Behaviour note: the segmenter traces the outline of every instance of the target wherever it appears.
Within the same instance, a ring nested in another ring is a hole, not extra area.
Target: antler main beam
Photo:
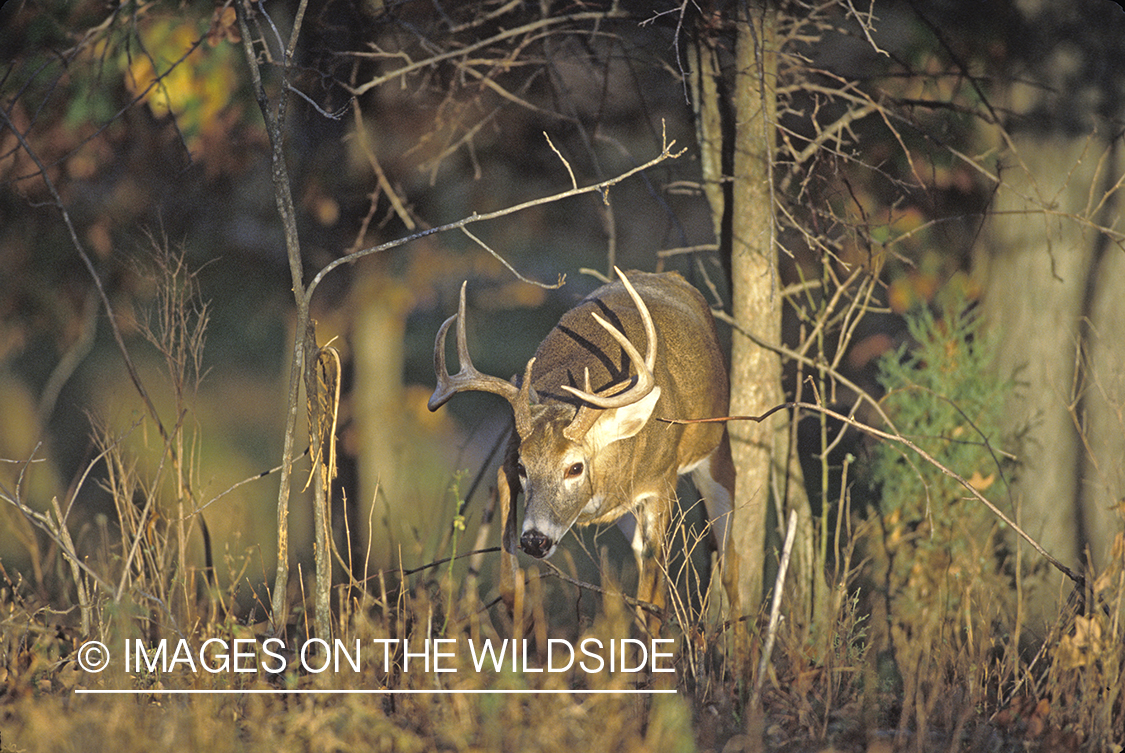
[[[569,385],[561,385],[561,388],[585,402],[603,409],[620,408],[640,401],[650,393],[655,385],[653,370],[655,366],[657,341],[655,327],[650,313],[644,302],[621,270],[614,268],[637,308],[642,320],[647,340],[646,353],[643,359],[637,349],[624,333],[609,323],[597,313],[592,313],[592,317],[613,337],[624,350],[638,372],[635,382],[624,390],[614,395],[603,395],[591,391],[588,370],[585,376],[585,390],[580,390]]]
[[[464,391],[481,391],[498,395],[508,401],[513,409],[517,430],[524,437],[530,430],[530,394],[531,372],[535,359],[530,359],[526,366],[522,387],[518,387],[509,381],[479,372],[473,364],[468,350],[465,326],[465,304],[466,280],[461,287],[458,313],[446,319],[439,330],[435,340],[434,363],[437,384],[428,402],[429,411],[437,410],[454,395]],[[454,375],[449,375],[445,355],[445,342],[449,327],[457,320],[456,344],[460,370]]]
[[[428,402],[429,410],[434,411],[448,401],[453,395],[463,391],[482,391],[498,395],[514,405],[519,397],[520,389],[510,382],[497,377],[484,374],[478,371],[473,364],[467,348],[465,325],[465,300],[466,282],[461,287],[458,313],[450,317],[443,323],[436,336],[434,355],[434,366],[438,382]],[[456,374],[450,375],[446,365],[445,342],[448,331],[454,321],[457,321],[457,353],[460,369]]]

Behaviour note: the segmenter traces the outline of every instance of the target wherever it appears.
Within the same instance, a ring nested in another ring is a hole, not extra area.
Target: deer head
[[[623,350],[635,375],[623,383],[612,383],[596,390],[591,387],[589,366],[573,364],[582,374],[582,388],[567,383],[556,386],[572,400],[560,400],[558,395],[540,398],[532,379],[536,358],[529,359],[520,385],[480,373],[472,364],[465,338],[465,285],[461,290],[458,313],[446,320],[438,331],[433,359],[439,382],[427,406],[434,411],[458,392],[469,390],[489,392],[503,397],[512,406],[515,422],[514,470],[526,499],[525,521],[519,543],[524,552],[539,559],[553,554],[558,542],[582,513],[593,514],[607,501],[604,474],[612,472],[611,445],[635,436],[645,427],[662,392],[653,374],[657,351],[656,329],[647,306],[624,275],[617,271],[641,318],[647,343],[644,357],[626,335],[596,312],[591,314],[592,321],[605,330]],[[453,321],[457,322],[457,352],[461,367],[457,374],[449,375],[445,359],[445,339]],[[557,349],[566,346],[556,329],[537,351],[558,358]]]

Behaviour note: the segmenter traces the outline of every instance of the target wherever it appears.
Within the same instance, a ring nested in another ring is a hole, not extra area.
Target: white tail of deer
[[[514,497],[522,490],[525,496],[525,515],[517,546],[535,558],[550,557],[570,527],[618,521],[631,540],[639,571],[638,598],[662,608],[665,602],[666,539],[675,504],[677,476],[689,473],[705,502],[717,551],[725,553],[735,476],[725,423],[668,424],[652,418],[715,418],[728,414],[728,376],[711,312],[702,296],[678,274],[618,273],[621,281],[602,286],[566,314],[541,343],[518,384],[477,372],[468,353],[465,332],[465,288],[463,284],[458,313],[445,320],[436,337],[434,360],[438,383],[428,405],[434,411],[460,391],[483,391],[500,395],[512,405],[516,427],[498,478],[507,566],[501,569],[509,595],[517,545]],[[450,376],[445,363],[445,336],[455,320],[460,371]],[[635,343],[645,345],[643,357]]]

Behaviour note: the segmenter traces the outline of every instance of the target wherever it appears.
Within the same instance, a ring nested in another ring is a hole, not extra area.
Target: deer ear
[[[614,442],[634,436],[643,428],[650,418],[661,393],[660,386],[655,386],[649,394],[639,401],[623,407],[604,410],[586,435],[586,439],[592,444],[596,451]]]

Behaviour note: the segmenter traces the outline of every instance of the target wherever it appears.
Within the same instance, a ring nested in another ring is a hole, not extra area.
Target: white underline
[[[125,694],[129,695],[162,694],[176,695],[241,694],[367,694],[375,695],[392,694],[436,694],[440,695],[465,694],[561,694],[580,695],[603,694],[673,694],[678,692],[674,689],[624,689],[620,690],[604,689],[431,689],[253,689],[91,689],[75,688],[74,694]]]

